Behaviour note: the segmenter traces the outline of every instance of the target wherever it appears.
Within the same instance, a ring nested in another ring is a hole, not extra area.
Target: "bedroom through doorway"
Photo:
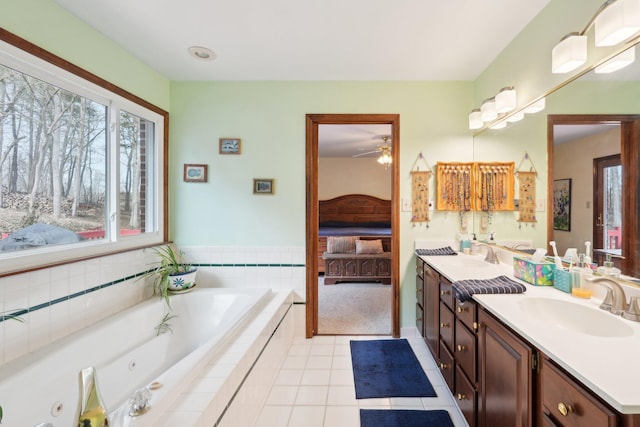
[[[308,115],[307,123],[307,335],[399,335],[397,237],[394,211],[398,213],[395,188],[397,181],[397,160],[399,119],[398,115]]]

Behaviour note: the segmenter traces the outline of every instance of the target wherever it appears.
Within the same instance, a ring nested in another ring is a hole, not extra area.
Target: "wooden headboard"
[[[337,197],[332,199],[319,201],[319,222],[338,221],[359,223],[368,222],[391,222],[391,201],[371,196],[359,194],[350,194]]]

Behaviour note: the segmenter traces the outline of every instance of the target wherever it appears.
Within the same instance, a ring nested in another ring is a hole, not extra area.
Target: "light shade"
[[[480,129],[483,125],[483,121],[481,115],[481,110],[479,109],[473,109],[469,115],[469,129]]]
[[[631,64],[635,61],[635,47],[631,47],[612,58],[594,69],[594,73],[611,73],[619,70]]]
[[[597,47],[606,46],[613,46],[629,38],[640,31],[640,0],[617,0],[608,5],[595,19],[595,44]]]
[[[524,112],[520,111],[517,112],[510,116],[505,120],[508,122],[516,122],[522,120],[524,117]]]
[[[497,94],[495,98],[496,110],[498,114],[507,113],[515,109],[517,105],[516,94],[514,87],[505,87]]]
[[[544,110],[546,103],[545,98],[543,97],[533,103],[525,109],[524,108],[524,113],[529,114],[533,114],[538,112]]]
[[[500,122],[495,124],[491,126],[490,125],[490,129],[495,130],[504,128],[507,126],[507,122],[506,121],[502,121]]]
[[[552,51],[552,73],[567,73],[577,68],[586,62],[587,58],[587,36],[574,33],[569,35],[568,35],[555,46]]]
[[[483,122],[489,122],[495,120],[497,117],[497,113],[496,109],[495,98],[490,98],[482,102],[481,109],[481,118]]]
[[[385,167],[385,170],[392,162],[392,157],[390,151],[390,147],[386,146],[382,146],[384,147],[381,147],[381,154],[377,160],[377,162]]]

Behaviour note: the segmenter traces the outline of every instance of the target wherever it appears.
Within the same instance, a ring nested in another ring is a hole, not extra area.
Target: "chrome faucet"
[[[110,425],[106,410],[99,392],[97,384],[97,378],[94,366],[92,366],[81,370],[80,374],[81,384],[81,396],[78,420],[78,427],[107,427]]]
[[[607,293],[600,306],[601,309],[605,310],[617,315],[620,315],[628,309],[628,305],[625,293],[621,285],[612,279],[601,277],[590,279],[591,284],[596,284],[607,288]]]
[[[484,243],[475,243],[479,246],[483,246],[487,248],[487,252],[484,261],[485,261],[492,264],[499,264],[499,261],[496,253],[494,247],[496,245],[492,245]]]

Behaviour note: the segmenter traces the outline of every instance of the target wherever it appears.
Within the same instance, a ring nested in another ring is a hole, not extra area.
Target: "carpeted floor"
[[[334,285],[324,285],[324,278],[319,276],[318,285],[318,333],[334,335],[390,335],[392,331],[391,313],[392,301],[392,286],[378,283],[341,283]]]

